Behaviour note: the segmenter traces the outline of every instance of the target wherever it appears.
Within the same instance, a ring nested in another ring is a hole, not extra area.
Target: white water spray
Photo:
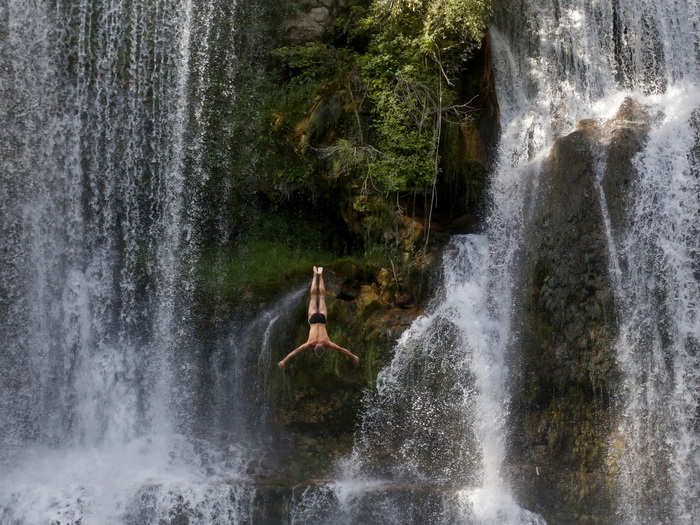
[[[8,315],[1,324],[0,375],[0,521],[26,524],[74,521],[90,523],[148,523],[164,519],[187,519],[192,523],[249,521],[254,492],[243,475],[250,457],[244,447],[230,443],[215,447],[201,439],[180,434],[188,426],[179,410],[191,410],[196,365],[186,345],[193,270],[181,268],[183,263],[195,268],[193,192],[204,183],[199,151],[208,65],[208,41],[213,3],[187,0],[82,0],[78,2],[28,2],[9,0],[0,2],[0,126],[6,155],[1,159],[0,214],[4,236],[0,278],[1,301]],[[186,146],[190,134],[200,138],[191,148]]]
[[[698,180],[700,139],[700,89],[670,88],[666,94],[652,97],[648,100],[663,108],[666,117],[650,131],[647,147],[635,159],[637,178],[632,188],[629,225],[618,244],[626,271],[617,289],[622,319],[617,347],[618,360],[625,374],[623,398],[624,406],[618,433],[624,444],[617,459],[621,467],[621,513],[626,523],[692,523],[700,513],[700,452],[697,416],[700,403],[700,360],[698,353],[700,338],[700,251],[700,184]]]

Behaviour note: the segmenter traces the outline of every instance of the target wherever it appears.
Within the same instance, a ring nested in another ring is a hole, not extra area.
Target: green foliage
[[[375,0],[371,15],[364,23],[372,26],[375,35],[370,44],[368,52],[361,57],[361,67],[369,98],[373,105],[373,126],[376,133],[377,147],[383,154],[370,163],[369,172],[381,191],[399,191],[414,190],[430,185],[438,175],[437,160],[442,111],[455,95],[446,87],[445,71],[452,71],[457,68],[459,60],[470,53],[483,34],[488,6],[484,0]]]
[[[273,50],[271,54],[274,58],[278,59],[282,65],[290,70],[297,82],[302,79],[329,79],[340,72],[352,62],[354,54],[350,50],[337,48],[318,42],[309,42],[302,45],[286,46]]]
[[[430,194],[441,169],[440,150],[444,110],[459,97],[451,81],[483,37],[491,0],[373,0],[353,3],[339,13],[335,23],[320,41],[280,47],[272,51],[279,84],[265,104],[269,125],[266,148],[269,153],[263,163],[269,185],[266,193],[280,200],[298,191],[313,194],[323,193],[330,179],[335,189],[334,199],[344,211],[345,220],[361,221],[366,250],[374,244],[398,243],[397,230],[403,211],[399,203],[402,196]]]
[[[490,0],[376,0],[374,4],[375,17],[388,18],[395,24],[405,27],[409,25],[417,25],[416,36],[416,41],[424,52],[429,53],[442,52],[458,47],[462,47],[464,51],[469,51],[472,46],[482,38],[485,30],[485,20],[490,11]]]
[[[375,147],[380,152],[368,164],[368,173],[372,180],[374,189],[379,192],[404,191],[421,187],[429,183],[433,177],[432,159],[435,147],[434,136],[435,113],[434,100],[431,96],[435,79],[430,79],[430,73],[424,66],[415,44],[403,35],[397,35],[393,38],[378,38],[370,45],[370,50],[361,60],[362,75],[372,109],[370,127],[374,134]]]

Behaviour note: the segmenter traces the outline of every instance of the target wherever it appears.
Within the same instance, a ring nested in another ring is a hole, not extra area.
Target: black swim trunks
[[[314,313],[308,320],[308,321],[310,325],[315,324],[326,324],[326,318],[323,314],[319,313]]]

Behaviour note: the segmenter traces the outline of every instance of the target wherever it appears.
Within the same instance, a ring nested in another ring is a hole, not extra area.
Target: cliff
[[[615,468],[614,459],[608,457],[608,445],[611,439],[615,394],[619,379],[614,347],[617,334],[617,321],[606,230],[606,216],[610,217],[611,234],[623,227],[626,203],[626,189],[635,175],[630,159],[643,147],[651,119],[648,109],[627,98],[614,118],[607,122],[581,121],[576,131],[556,141],[545,164],[540,184],[542,188],[528,239],[522,281],[522,309],[520,318],[522,354],[516,367],[518,371],[513,393],[511,459],[515,483],[524,505],[541,513],[551,523],[613,523],[614,478]],[[601,200],[601,185],[606,201]]]

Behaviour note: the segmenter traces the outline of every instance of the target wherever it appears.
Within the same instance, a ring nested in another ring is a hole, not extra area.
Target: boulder
[[[618,233],[624,226],[624,218],[623,213],[627,206],[626,200],[630,183],[634,174],[632,159],[643,148],[651,124],[661,118],[661,114],[655,111],[650,107],[642,105],[630,98],[626,98],[616,115],[609,121],[604,124],[602,131],[604,141],[607,145],[605,174],[602,183],[608,203],[609,215],[613,232]]]

